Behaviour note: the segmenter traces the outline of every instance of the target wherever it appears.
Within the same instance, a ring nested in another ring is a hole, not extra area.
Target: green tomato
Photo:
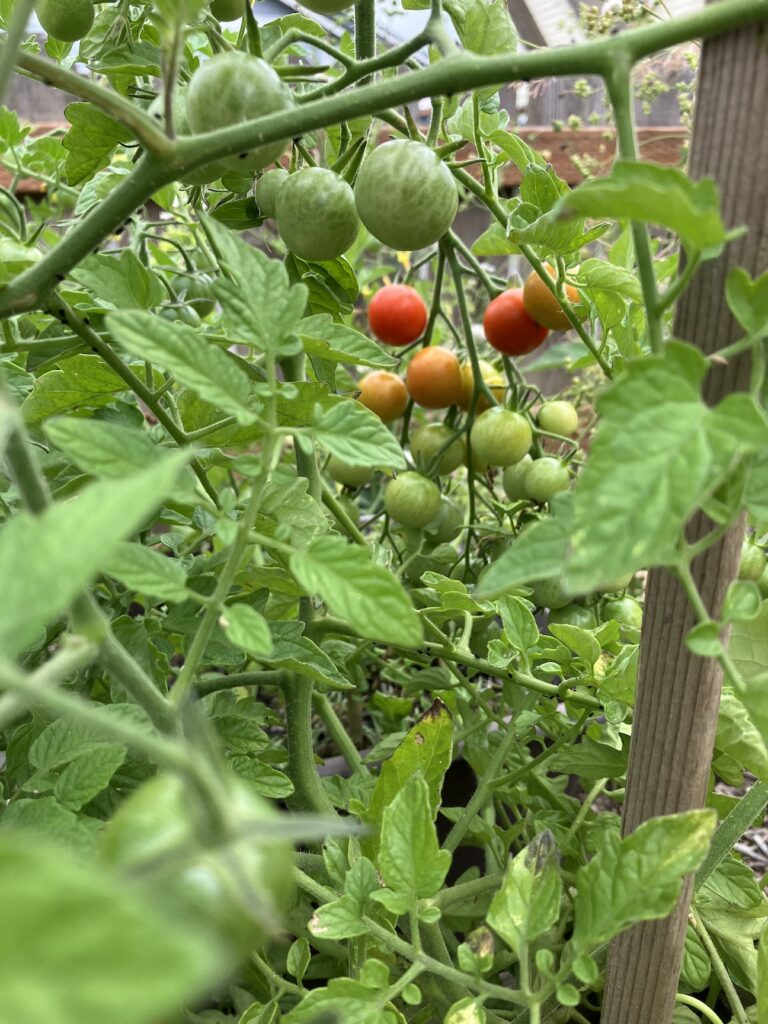
[[[352,466],[331,454],[326,467],[329,474],[334,481],[348,487],[359,487],[369,482],[373,476],[373,469],[369,467]]]
[[[425,527],[429,537],[442,544],[449,543],[459,536],[463,526],[465,517],[464,510],[457,504],[445,496],[441,496],[440,508],[437,517]]]
[[[267,171],[255,182],[255,197],[260,211],[264,217],[275,218],[278,193],[289,176],[288,171],[282,168],[274,168]]]
[[[758,588],[764,598],[768,597],[768,564],[757,581]]]
[[[384,495],[384,506],[389,516],[401,525],[414,529],[421,529],[436,519],[441,509],[441,492],[435,483],[415,472],[407,471],[401,473],[387,484]]]
[[[538,423],[542,430],[563,436],[569,436],[575,433],[578,427],[579,420],[578,413],[574,405],[567,401],[560,400],[543,403],[537,415]]]
[[[455,431],[443,424],[429,423],[419,427],[412,433],[410,441],[411,453],[419,471],[430,476],[440,476],[453,472],[463,462],[465,451],[463,435],[457,436]]]
[[[540,503],[548,501],[554,494],[568,489],[569,483],[569,476],[567,468],[556,458],[550,456],[546,456],[533,461],[526,472],[524,483],[525,490],[530,498]]]
[[[280,815],[240,780],[233,780],[227,803],[227,814],[232,835],[248,833],[225,844],[204,844],[201,809],[197,807],[188,788],[177,774],[159,774],[145,783],[123,802],[100,836],[100,852],[105,861],[120,868],[150,888],[159,902],[188,918],[207,923],[237,950],[244,952],[262,943],[276,928],[279,917],[291,903],[294,888],[293,875],[294,853],[287,841],[260,843],[259,828],[266,838]]]
[[[524,486],[525,476],[529,467],[533,461],[530,455],[526,453],[521,460],[505,468],[502,479],[502,485],[507,497],[510,501],[514,501],[529,498]]]
[[[216,299],[213,290],[213,283],[211,278],[203,274],[184,274],[175,276],[174,289],[202,320],[212,313],[216,307]]]
[[[219,22],[230,22],[240,20],[244,14],[244,4],[243,0],[212,0],[210,11]]]
[[[182,183],[191,186],[198,186],[207,184],[220,178],[226,171],[226,166],[221,162],[211,162],[186,173]],[[192,134],[187,114],[185,90],[178,89],[174,92],[173,101],[173,113],[174,127],[177,137],[187,136]],[[164,98],[161,93],[150,103],[147,113],[163,125],[165,125]]]
[[[552,579],[532,583],[532,599],[538,608],[561,609],[572,602],[573,595],[565,589],[560,579]]]
[[[576,603],[571,603],[560,608],[552,609],[548,615],[548,625],[559,624],[565,624],[575,626],[584,629],[595,629],[598,625],[597,617],[592,609]]]
[[[169,322],[180,322],[184,325],[197,328],[201,326],[201,321],[197,312],[191,306],[183,304],[172,306],[167,306],[160,309],[159,313],[162,318]]]
[[[323,14],[335,14],[354,5],[348,0],[300,0],[300,6],[304,7],[316,13]]]
[[[614,620],[619,622],[621,639],[625,642],[630,642],[636,638],[636,631],[642,627],[643,610],[641,605],[631,597],[626,596],[622,598],[607,600],[602,603],[600,612],[602,621],[606,622]]]
[[[395,140],[377,147],[361,164],[355,187],[355,198],[360,219],[373,236],[386,245],[401,251],[412,251],[434,244],[449,230],[458,209],[458,191],[451,172],[434,151],[420,142]]]
[[[739,579],[752,581],[756,581],[760,579],[766,567],[766,555],[762,548],[748,540],[743,543],[738,572]]]
[[[237,51],[219,53],[202,63],[193,74],[187,88],[186,105],[189,124],[193,132],[200,133],[211,131],[289,109],[295,104],[291,92],[274,69],[260,58]],[[233,172],[243,174],[250,173],[276,161],[285,149],[287,139],[258,146],[249,152],[224,158],[223,163]]]
[[[276,202],[276,221],[278,232],[289,249],[302,259],[310,261],[330,261],[345,253],[355,241],[360,227],[352,189],[342,177],[331,170],[319,167],[308,167],[289,176],[279,189]]]
[[[35,9],[40,24],[47,34],[64,42],[76,42],[88,34],[94,22],[95,12],[93,0],[39,0]]]
[[[519,413],[497,406],[484,411],[473,423],[470,434],[470,439],[473,452],[480,464],[501,467],[509,466],[522,460],[532,444],[532,431],[527,419]]]

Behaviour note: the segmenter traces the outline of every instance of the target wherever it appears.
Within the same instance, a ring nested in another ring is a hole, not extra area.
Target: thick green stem
[[[34,0],[16,0],[11,10],[10,20],[4,41],[0,50],[0,105],[3,101],[17,57],[17,52],[24,36],[28,22],[34,6]]]
[[[355,47],[356,57],[358,61],[374,58],[376,54],[376,17],[375,0],[358,0],[355,10]]]
[[[155,120],[134,103],[114,91],[102,87],[90,78],[83,76],[37,54],[23,52],[18,55],[16,63],[18,67],[35,75],[45,84],[54,86],[66,93],[90,102],[130,129],[147,150],[159,156],[165,156],[172,151],[172,142]]]
[[[329,698],[324,694],[315,692],[312,697],[318,714],[340,752],[353,772],[365,775],[370,774],[345,726],[338,716]]]
[[[631,85],[631,62],[625,58],[625,62],[617,61],[606,79],[609,96],[613,108],[618,138],[618,155],[624,159],[637,160],[637,149],[634,116],[634,97]],[[644,223],[632,221],[632,232],[638,269],[647,314],[649,344],[653,352],[660,352],[663,344],[662,329],[657,286],[649,234]]]
[[[315,765],[312,731],[312,709],[313,681],[298,675],[292,675],[282,686],[285,702],[286,732],[288,752],[287,773],[294,786],[294,792],[288,801],[291,809],[295,810],[336,816],[336,812],[322,786]]]

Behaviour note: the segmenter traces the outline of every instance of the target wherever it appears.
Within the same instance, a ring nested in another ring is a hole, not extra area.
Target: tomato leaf
[[[636,922],[664,917],[672,910],[679,894],[683,877],[695,871],[705,856],[716,821],[713,811],[703,810],[659,817],[644,823],[624,839],[609,831],[603,835],[601,848],[590,862],[578,870],[576,878],[575,921],[572,942],[575,951],[587,953]],[[606,899],[606,892],[610,892],[612,898]]]
[[[234,415],[239,423],[246,424],[253,421],[255,414],[250,382],[244,371],[220,348],[195,329],[177,322],[169,323],[146,312],[120,312],[111,313],[107,318],[108,326],[118,344],[136,357],[147,360],[170,371],[178,381],[195,391],[201,397],[219,407],[222,413]]]
[[[591,218],[629,219],[663,225],[676,233],[684,245],[714,257],[726,242],[726,232],[719,213],[719,192],[713,180],[708,177],[694,182],[677,168],[636,161],[620,159],[615,163],[609,175],[586,181],[561,199],[557,209],[563,214],[578,213]]]
[[[21,409],[26,423],[36,423],[55,415],[73,411],[85,407],[99,407],[113,403],[115,394],[128,390],[125,382],[97,356],[84,354],[75,356],[62,363],[62,367],[44,374],[35,380],[31,391],[22,403]]]
[[[290,555],[290,566],[292,573],[307,591],[322,598],[331,612],[348,621],[359,635],[373,639],[392,642],[408,646],[419,646],[423,637],[421,622],[403,587],[392,573],[371,561],[367,551],[337,536],[316,537],[303,551]]]
[[[50,507],[38,515],[20,514],[0,529],[0,577],[5,581],[0,593],[0,647],[7,657],[20,652],[41,626],[65,611],[73,599],[113,555],[121,540],[135,531],[147,515],[172,489],[180,468],[188,458],[188,453],[177,452],[162,459],[142,472],[121,479],[95,483],[70,500]]]
[[[385,466],[395,470],[406,469],[407,464],[398,440],[374,413],[356,401],[347,400],[335,404],[320,415],[312,429],[316,440],[338,458],[352,466],[368,467]]]
[[[552,833],[544,832],[536,837],[509,862],[500,888],[494,896],[486,917],[488,923],[517,955],[532,942],[555,925],[560,915],[562,885],[559,872],[559,855]]]
[[[451,862],[451,853],[439,847],[430,801],[429,787],[420,772],[411,778],[383,811],[378,866],[384,882],[395,893],[406,898],[410,907],[417,899],[434,897],[441,887]]]
[[[202,936],[163,917],[135,891],[107,873],[92,861],[79,866],[60,847],[33,839],[29,832],[7,833],[0,838],[0,872],[4,923],[0,939],[0,954],[8,974],[0,993],[0,1019],[21,1021],[28,1016],[32,990],[37,1014],[59,1024],[97,1024],[107,1018],[112,1024],[144,1024],[175,1012],[180,1004],[204,993],[213,982],[223,978],[228,967],[219,948]],[[30,935],[46,936],[46,942],[36,942],[34,956],[30,956]]]

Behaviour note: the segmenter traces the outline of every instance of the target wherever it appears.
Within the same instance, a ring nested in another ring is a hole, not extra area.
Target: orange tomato
[[[491,301],[485,311],[483,322],[485,336],[492,347],[505,354],[515,356],[523,355],[532,351],[541,345],[549,333],[547,328],[542,326],[531,317],[524,307],[522,289],[509,289]]]
[[[484,360],[478,360],[482,378],[489,387],[497,402],[502,403],[504,398],[505,388],[504,378],[491,364]],[[471,361],[467,361],[462,364],[461,370],[462,374],[462,396],[459,403],[460,407],[465,411],[469,410],[474,386],[474,379]],[[489,407],[489,403],[484,395],[480,394],[475,412],[480,413]]]
[[[446,349],[436,346],[423,349],[416,354],[409,363],[406,378],[409,393],[417,404],[429,409],[446,408],[460,403],[463,392],[463,381],[460,363],[455,355]]]
[[[548,288],[536,271],[532,271],[526,279],[523,289],[523,304],[526,311],[536,322],[554,331],[562,331],[570,329],[571,324],[556,297]],[[570,285],[565,285],[565,291],[568,301],[573,305],[578,305],[580,298],[578,290]],[[543,266],[551,280],[556,280],[555,272],[550,264],[544,262]]]
[[[404,382],[396,375],[387,371],[374,371],[365,375],[359,382],[360,391],[359,400],[362,404],[379,416],[383,422],[389,423],[401,416],[405,410],[408,402],[408,393]]]

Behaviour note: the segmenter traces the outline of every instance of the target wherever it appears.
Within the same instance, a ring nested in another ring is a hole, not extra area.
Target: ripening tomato
[[[504,354],[518,356],[531,352],[542,344],[549,332],[547,328],[536,322],[526,311],[523,304],[522,289],[508,289],[490,302],[485,311],[483,319],[483,327],[485,335],[490,345]]]
[[[415,289],[407,285],[395,284],[382,287],[372,298],[368,307],[368,318],[371,331],[378,340],[394,345],[405,346],[415,341],[423,334],[428,318],[428,311],[425,302]]]
[[[572,603],[562,607],[550,610],[548,616],[548,625],[564,624],[578,627],[584,629],[595,629],[598,625],[597,617],[592,609],[576,603]]]
[[[437,346],[430,346],[416,353],[409,364],[406,376],[408,391],[415,402],[425,408],[432,409],[446,408],[459,403],[462,395],[463,384],[460,364],[456,356],[448,350]]]
[[[526,454],[518,462],[508,466],[504,470],[502,481],[502,485],[507,497],[511,502],[528,498],[528,494],[524,487],[525,476],[529,467],[533,461],[530,454]]]
[[[503,377],[489,362],[482,360],[478,360],[481,376],[499,404],[503,403],[506,384]],[[470,407],[474,386],[474,375],[471,361],[465,361],[461,368],[463,382],[462,395],[459,405],[463,410],[468,411]],[[482,412],[491,406],[486,397],[481,393],[478,398],[476,413]]]
[[[384,495],[384,505],[388,515],[403,526],[413,529],[421,529],[438,517],[441,507],[441,494],[437,485],[432,481],[415,472],[407,471],[401,473],[387,484]]]
[[[276,214],[278,193],[289,176],[288,171],[283,168],[274,168],[267,171],[256,181],[254,192],[259,209],[263,216],[269,218],[274,218]]]
[[[186,106],[190,127],[194,133],[208,132],[270,114],[287,110],[294,105],[293,94],[274,69],[261,58],[238,51],[219,52],[201,64],[192,75],[186,93]],[[287,139],[263,144],[250,151],[223,158],[223,162],[230,171],[247,174],[275,162],[285,149]]]
[[[528,451],[532,442],[532,431],[527,419],[519,413],[499,407],[494,407],[483,412],[473,423],[470,434],[473,457],[477,459],[479,465],[505,467],[520,461]]]
[[[752,541],[748,540],[743,543],[738,572],[739,579],[745,580],[756,581],[760,579],[766,567],[766,556],[764,551]]]
[[[309,261],[328,261],[336,259],[349,249],[356,239],[360,224],[351,187],[340,175],[329,169],[320,167],[307,167],[287,177],[279,189],[276,201],[276,226],[281,237],[289,249],[302,259]]]
[[[408,401],[408,393],[404,382],[396,375],[388,371],[372,371],[364,376],[359,382],[360,393],[358,397],[361,403],[380,417],[383,422],[389,423],[401,416],[407,407]]]
[[[568,489],[569,483],[569,476],[567,468],[557,458],[546,456],[534,460],[528,468],[524,482],[525,490],[530,498],[540,503],[544,503],[557,493]]]
[[[429,423],[418,427],[412,434],[410,440],[411,453],[419,471],[428,476],[440,476],[453,472],[463,462],[465,451],[464,435],[457,435],[455,431],[443,424]]]
[[[572,403],[562,400],[544,402],[537,415],[538,424],[542,430],[562,436],[569,436],[575,433],[578,427],[579,419],[578,412]]]
[[[272,830],[280,815],[242,780],[232,780],[227,809],[233,838],[230,842],[206,844],[201,840],[195,806],[187,786],[178,775],[163,772],[144,783],[123,802],[100,835],[100,852],[104,861],[119,868],[151,889],[156,899],[174,913],[207,924],[242,953],[262,943],[270,933],[274,933],[293,896],[293,850],[285,840],[276,841]]]
[[[450,170],[436,152],[421,142],[401,140],[393,140],[377,147],[362,162],[355,185],[355,197],[359,216],[365,226],[376,239],[395,250],[412,251],[434,244],[448,231],[456,215],[458,204],[457,186]]]
[[[369,482],[373,475],[373,470],[369,467],[352,466],[335,456],[331,455],[326,466],[328,473],[334,481],[348,487],[359,487]]]
[[[549,289],[536,271],[531,271],[524,284],[522,297],[525,310],[536,322],[554,331],[564,331],[570,328],[571,324],[556,297]],[[566,284],[565,289],[566,296],[571,305],[577,305],[580,301],[579,291],[572,286]],[[550,264],[544,262],[543,266],[550,279],[554,282],[556,278],[553,268]]]

